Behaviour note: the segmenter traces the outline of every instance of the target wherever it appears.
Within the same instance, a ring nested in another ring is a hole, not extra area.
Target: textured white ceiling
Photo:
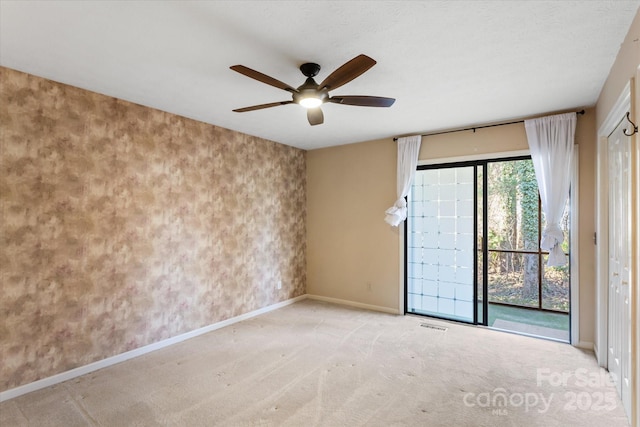
[[[0,65],[300,148],[309,149],[499,121],[593,105],[640,4],[640,0],[590,1],[135,1],[0,1]],[[228,67],[240,63],[296,87],[305,81],[298,68],[304,62],[318,62],[322,67],[317,82],[361,52],[377,60],[377,65],[355,80],[336,90],[330,95],[371,95],[397,98],[392,108],[371,108],[324,104],[325,123],[311,128],[302,107],[291,105],[244,113],[233,113],[234,108],[291,99],[288,93],[233,72]]]

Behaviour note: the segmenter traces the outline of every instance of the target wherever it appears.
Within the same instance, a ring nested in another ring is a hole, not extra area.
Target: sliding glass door
[[[532,163],[529,156],[438,165],[419,166],[408,199],[408,215],[406,227],[406,312],[460,321],[568,341],[569,337],[569,266],[546,267],[547,254],[539,248],[541,232],[545,225]],[[568,208],[561,225],[568,237]],[[561,245],[569,256],[569,238]]]

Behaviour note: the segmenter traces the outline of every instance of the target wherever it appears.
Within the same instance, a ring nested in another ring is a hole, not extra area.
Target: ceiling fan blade
[[[365,55],[361,54],[346,63],[337,69],[326,78],[319,86],[319,90],[326,89],[330,91],[335,89],[351,81],[359,76],[375,65],[376,61]]]
[[[322,124],[324,120],[323,114],[322,110],[318,107],[316,108],[311,108],[307,110],[307,117],[309,122],[311,126],[315,125]]]
[[[336,96],[328,99],[329,102],[341,104],[346,105],[361,106],[374,107],[390,107],[396,100],[392,98],[379,97],[373,96]]]
[[[291,104],[294,102],[292,101],[279,101],[281,102],[276,102],[264,104],[256,105],[253,106],[236,109],[232,110],[235,112],[245,112],[268,108],[282,105]]]
[[[261,82],[275,87],[281,89],[291,92],[297,92],[297,90],[283,82],[264,74],[249,68],[242,65],[234,65],[229,68],[233,70],[248,77],[252,78]]]

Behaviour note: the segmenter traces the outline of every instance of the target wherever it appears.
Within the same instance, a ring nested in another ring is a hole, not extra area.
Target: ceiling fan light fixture
[[[323,102],[322,100],[316,97],[312,96],[304,98],[303,98],[299,100],[299,104],[304,107],[308,109],[312,108],[316,108],[320,106]]]

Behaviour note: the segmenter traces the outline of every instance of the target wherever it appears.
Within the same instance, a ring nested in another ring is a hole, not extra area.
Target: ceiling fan
[[[329,92],[355,79],[375,65],[376,61],[365,55],[361,54],[339,67],[318,85],[313,78],[320,72],[320,65],[313,63],[305,63],[300,66],[300,70],[307,78],[304,84],[296,88],[257,71],[241,65],[236,65],[229,67],[234,71],[264,83],[292,93],[292,100],[282,101],[251,106],[232,110],[236,112],[246,112],[283,105],[295,103],[307,108],[307,117],[310,125],[322,124],[324,120],[323,112],[319,107],[326,102],[346,105],[374,107],[390,107],[396,100],[392,98],[369,96],[330,96]]]

